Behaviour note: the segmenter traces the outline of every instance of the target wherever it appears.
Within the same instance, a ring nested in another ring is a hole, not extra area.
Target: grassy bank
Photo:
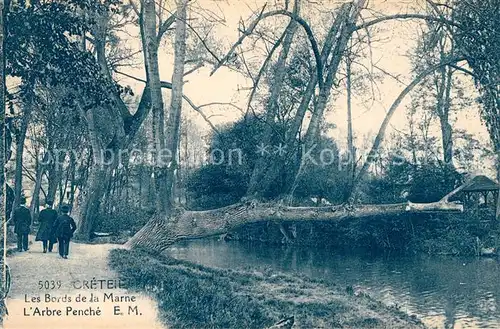
[[[395,308],[390,308],[362,293],[355,292],[351,287],[335,287],[320,281],[272,272],[245,272],[210,268],[162,256],[152,255],[142,251],[113,250],[110,256],[110,265],[126,283],[129,289],[149,292],[155,296],[159,304],[161,320],[171,328],[265,328],[289,316],[295,316],[295,328],[392,328],[425,328],[418,320],[407,315]]]

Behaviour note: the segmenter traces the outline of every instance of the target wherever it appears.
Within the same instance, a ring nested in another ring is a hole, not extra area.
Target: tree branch
[[[274,53],[280,45],[285,37],[286,36],[286,32],[287,31],[283,32],[281,36],[274,44],[264,61],[256,77],[253,82],[253,86],[247,103],[247,108],[246,112],[248,113],[249,109],[254,109],[251,107],[251,103],[256,92],[262,76],[271,60]]]
[[[213,124],[205,114],[201,111],[201,107],[208,106],[207,104],[200,106],[196,106],[192,100],[187,96],[183,94],[182,96],[185,101],[197,112],[198,112],[207,123],[215,132],[219,134],[219,132]],[[117,73],[140,82],[146,83],[146,80],[118,71],[115,72]],[[161,88],[170,89],[171,91],[172,87],[172,83],[167,81],[161,81]],[[145,91],[146,93],[146,87],[145,89],[144,93]],[[211,103],[214,104],[216,103]]]
[[[463,67],[458,66],[454,64],[450,64],[449,66],[468,75],[469,75],[476,79],[479,79],[479,76],[471,71]]]
[[[176,18],[176,12],[174,12],[161,24],[158,31],[157,40],[158,44],[160,42],[164,34],[172,25],[175,22]]]
[[[199,63],[192,68],[185,72],[184,72],[183,76],[186,76],[196,71],[200,68],[204,66],[204,64],[205,63],[201,62]]]
[[[266,18],[274,16],[282,15],[287,16],[294,20],[301,25],[306,33],[311,45],[315,58],[318,78],[318,82],[321,88],[323,81],[322,73],[323,69],[323,66],[320,53],[319,51],[318,44],[310,27],[306,21],[297,15],[291,12],[284,10],[277,10],[265,13],[263,13],[266,6],[264,6],[258,16],[243,33],[237,41],[233,45],[229,51],[220,61],[214,68],[210,74],[213,75],[234,53],[237,48],[244,40],[248,36],[252,34],[254,30],[257,26],[260,21]]]
[[[356,31],[361,29],[365,29],[373,25],[386,21],[390,20],[405,19],[422,19],[428,21],[439,22],[443,23],[460,28],[461,28],[461,25],[453,21],[447,19],[435,17],[427,15],[419,14],[398,14],[394,15],[391,15],[374,19],[371,21],[366,22],[360,25],[354,26],[351,31]]]
[[[210,49],[206,43],[205,39],[201,37],[197,31],[189,24],[186,22],[187,23],[186,25],[190,28],[200,41],[209,54],[218,62],[216,63],[220,63],[220,60],[216,54]]]

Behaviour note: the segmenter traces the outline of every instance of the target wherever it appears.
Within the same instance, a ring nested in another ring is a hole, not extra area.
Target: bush
[[[190,201],[189,208],[199,210],[221,207],[237,202],[245,195],[256,164],[260,160],[259,147],[263,140],[263,135],[266,127],[263,121],[251,116],[223,128],[219,134],[213,136],[210,145],[209,151],[218,150],[213,155],[224,156],[225,161],[218,164],[208,164],[194,171],[188,179],[187,186]],[[321,135],[310,154],[317,163],[309,164],[298,180],[294,195],[300,202],[308,200],[312,197],[328,199],[332,203],[341,202],[345,196],[348,178],[346,171],[340,165],[339,150],[333,139]],[[273,182],[259,191],[263,197],[269,199],[278,199],[290,190],[295,180],[295,173],[300,164],[300,150],[280,155],[272,148],[282,144],[283,137],[279,135],[280,127],[276,127],[275,131],[267,148],[274,167],[267,170],[275,170],[277,173]],[[330,151],[322,154],[323,150]]]
[[[417,203],[425,203],[438,201],[445,195],[463,182],[463,174],[458,173],[455,169],[448,166],[443,166],[438,163],[430,163],[423,165],[414,166],[406,162],[402,164],[391,162],[383,175],[371,177],[368,181],[363,190],[365,195],[363,202],[376,204],[381,203],[393,203],[409,201]]]
[[[459,173],[453,168],[444,165],[444,167],[434,164],[418,167],[414,174],[414,178],[410,187],[409,192],[408,199],[413,202],[425,203],[439,201],[444,196],[455,188],[463,183],[463,175]]]
[[[94,232],[107,232],[116,234],[121,233],[125,233],[130,236],[134,234],[143,227],[152,216],[154,209],[143,209],[138,203],[131,202],[127,203],[122,203],[110,209],[101,209],[101,212],[97,218]]]

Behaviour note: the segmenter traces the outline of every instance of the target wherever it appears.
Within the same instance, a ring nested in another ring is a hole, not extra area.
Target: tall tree
[[[167,168],[166,184],[167,184],[166,194],[161,196],[167,200],[169,209],[172,208],[174,201],[174,195],[173,193],[175,181],[174,173],[179,169],[177,165],[178,151],[180,136],[180,128],[182,108],[183,91],[184,68],[186,56],[186,48],[188,0],[177,0],[176,21],[174,51],[175,56],[174,61],[174,71],[172,77],[172,91],[171,95],[169,115],[167,123],[166,148],[170,150],[171,156],[170,163]]]
[[[453,169],[453,129],[451,124],[452,104],[452,93],[455,86],[453,82],[455,70],[452,66],[442,66],[424,82],[417,92],[422,94],[422,89],[425,88],[432,90],[433,98],[433,105],[431,111],[438,117],[441,130],[442,162]],[[452,35],[457,28],[440,22],[428,22],[425,26],[428,30],[423,33],[416,51],[416,59],[414,62],[414,70],[418,73],[430,65],[434,65],[456,55],[454,42]],[[453,6],[446,7],[446,13],[439,10],[432,2],[429,9],[431,13],[438,10],[437,15],[445,15],[453,20]]]
[[[166,176],[167,166],[163,153],[167,150],[165,147],[165,118],[160,77],[158,57],[159,40],[157,34],[157,23],[156,2],[153,0],[143,0],[141,3],[141,33],[144,39],[145,65],[146,70],[147,82],[151,96],[151,101],[153,120],[153,131],[155,150],[154,175],[156,190],[156,208],[158,212],[162,212],[167,211],[169,202]]]
[[[481,95],[481,115],[487,127],[497,158],[497,168],[500,169],[500,125],[500,52],[498,52],[498,44],[500,44],[500,9],[500,3],[495,0],[457,0],[456,13],[456,20],[461,24],[461,28],[456,31],[453,36],[457,45],[458,50],[466,56],[468,64],[472,70],[471,74],[474,78],[478,89]],[[496,217],[500,221],[500,192],[497,203]],[[500,177],[500,172],[497,176]]]

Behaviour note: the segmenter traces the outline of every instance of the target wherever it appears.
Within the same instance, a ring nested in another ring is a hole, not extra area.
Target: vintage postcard
[[[0,196],[1,232],[0,327],[8,329],[62,328],[115,329],[237,329],[332,329],[500,329],[500,47],[500,0],[0,0],[0,98]]]

